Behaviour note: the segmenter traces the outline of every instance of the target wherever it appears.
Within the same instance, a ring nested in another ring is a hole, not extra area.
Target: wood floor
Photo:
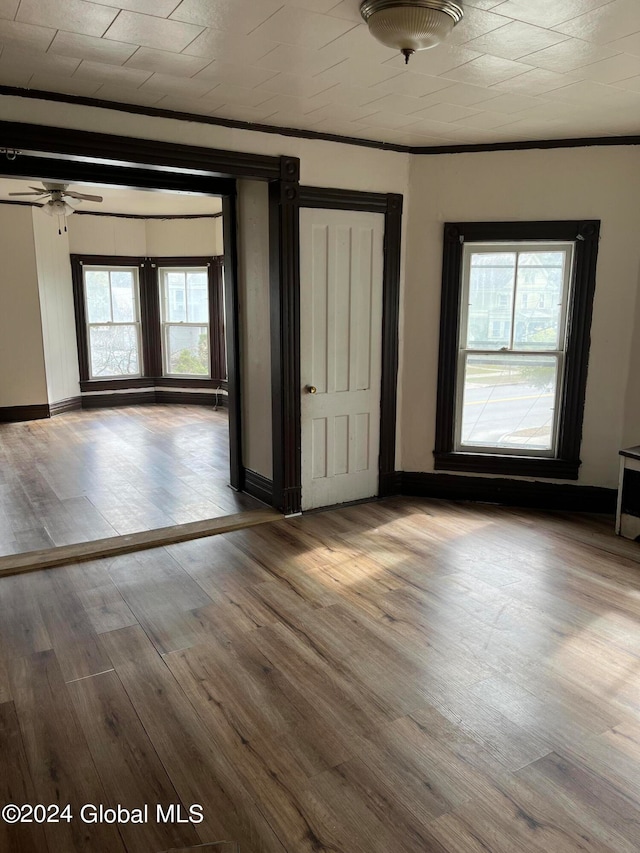
[[[228,419],[226,411],[197,406],[159,405],[70,412],[51,419],[13,424],[0,424],[0,556],[137,532],[216,517],[262,506],[250,496],[237,494],[229,489]]]
[[[612,536],[612,520],[403,499],[397,499],[294,519],[148,552],[0,580],[0,802],[72,805],[71,823],[0,825],[0,851],[144,853],[225,841],[213,851],[259,853],[638,853],[640,842],[640,547]],[[83,804],[153,808],[147,824],[82,824],[77,814]],[[203,807],[201,823],[156,823],[156,804]]]

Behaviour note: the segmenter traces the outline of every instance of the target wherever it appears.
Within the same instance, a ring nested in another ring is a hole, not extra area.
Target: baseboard
[[[386,497],[390,497],[401,494],[402,484],[402,472],[395,471],[389,472],[381,473],[379,477],[379,487],[378,496],[381,498]]]
[[[616,508],[617,490],[598,487],[496,478],[471,477],[435,473],[401,472],[401,495],[464,501],[472,501],[543,509],[614,514]]]
[[[244,491],[250,495],[270,506],[273,504],[273,481],[249,469],[244,469]]]
[[[111,393],[82,395],[82,408],[86,409],[131,406],[154,404],[175,404],[209,406],[214,407],[217,399],[218,409],[228,405],[226,395],[218,395],[187,391],[183,391],[153,390],[128,393]]]
[[[36,405],[0,407],[0,422],[10,423],[11,422],[20,422],[50,418],[50,409],[49,404],[45,403]]]
[[[226,405],[226,395],[197,392],[185,392],[161,390],[156,390],[154,395],[156,403],[164,403],[190,405],[214,406],[217,399],[218,408],[222,407]]]
[[[73,397],[58,401],[50,404],[49,408],[51,417],[53,417],[68,412],[78,410],[82,408],[82,398],[78,396]]]
[[[152,404],[155,403],[155,393],[151,391],[149,392],[91,394],[82,396],[82,409],[88,409]]]

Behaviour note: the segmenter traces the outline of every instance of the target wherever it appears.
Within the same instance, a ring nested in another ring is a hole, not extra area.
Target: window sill
[[[434,452],[434,470],[466,472],[472,473],[493,474],[569,480],[577,480],[580,464],[580,460],[571,460],[541,457],[512,456],[472,453],[448,452]]]

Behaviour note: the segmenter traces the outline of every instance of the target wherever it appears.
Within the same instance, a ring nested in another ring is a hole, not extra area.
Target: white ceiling
[[[103,203],[84,201],[78,205],[78,211],[90,211],[152,216],[177,215],[210,214],[220,212],[222,208],[221,198],[162,192],[124,189],[100,186],[72,184],[68,188],[76,191],[103,196]],[[9,200],[42,203],[41,199],[34,197],[14,198],[9,193],[31,192],[30,187],[42,187],[42,181],[38,179],[0,179],[0,200]]]
[[[630,134],[640,133],[640,0],[464,0],[465,18],[445,45],[415,55],[406,70],[402,57],[375,42],[360,18],[357,0],[53,0],[0,0],[0,84],[66,93],[220,117],[412,145],[438,145]]]

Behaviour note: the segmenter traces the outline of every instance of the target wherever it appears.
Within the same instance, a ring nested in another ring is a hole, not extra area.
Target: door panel
[[[302,407],[302,506],[307,509],[375,496],[378,490],[384,215],[359,212],[302,209],[301,214],[301,347]],[[309,386],[315,387],[316,393],[307,392]]]

